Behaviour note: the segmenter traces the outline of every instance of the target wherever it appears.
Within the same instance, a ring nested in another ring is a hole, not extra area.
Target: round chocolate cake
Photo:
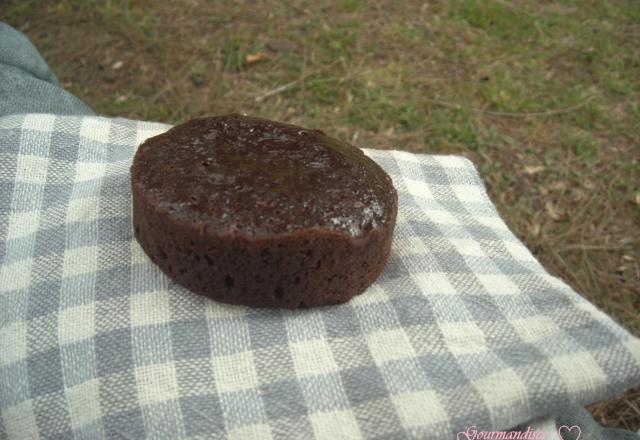
[[[308,307],[345,302],[366,289],[381,273],[389,256],[397,211],[397,194],[388,175],[358,148],[329,137],[322,132],[262,119],[233,114],[189,121],[143,143],[136,152],[131,170],[133,201],[133,221],[136,238],[149,257],[170,277],[190,290],[222,302],[263,307]]]

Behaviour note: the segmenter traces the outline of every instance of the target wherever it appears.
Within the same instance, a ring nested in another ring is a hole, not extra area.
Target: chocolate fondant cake
[[[397,194],[388,175],[358,148],[329,137],[322,132],[262,119],[234,114],[188,121],[142,143],[135,156],[131,170],[134,234],[149,257],[171,278],[192,291],[222,302],[264,307],[307,307],[344,302],[365,290],[383,270],[389,255],[397,211]]]

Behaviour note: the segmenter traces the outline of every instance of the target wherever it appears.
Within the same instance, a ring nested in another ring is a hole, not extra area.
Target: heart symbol
[[[566,440],[563,436],[563,430],[565,430],[568,432],[573,434],[574,429],[576,430],[577,434],[576,436],[575,434],[575,440],[579,440],[579,439],[581,435],[581,429],[578,425],[574,425],[570,427],[566,425],[563,425],[558,428],[558,434],[562,440]]]

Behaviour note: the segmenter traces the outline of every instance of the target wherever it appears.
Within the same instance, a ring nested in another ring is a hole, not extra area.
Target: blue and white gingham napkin
[[[401,438],[450,439],[473,424],[487,431],[508,428],[576,403],[584,404],[612,396],[640,382],[640,342],[558,279],[549,275],[499,218],[472,163],[462,157],[417,155],[398,151],[364,150],[392,176],[399,195],[398,222],[390,260],[384,274],[364,293],[345,305],[289,311],[223,305],[193,294],[167,279],[146,256],[132,236],[129,168],[134,150],[144,139],[167,130],[166,125],[96,117],[59,117],[43,114],[0,117],[0,438],[268,438],[340,439]]]

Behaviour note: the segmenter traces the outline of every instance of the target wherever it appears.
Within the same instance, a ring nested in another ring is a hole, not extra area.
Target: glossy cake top
[[[257,118],[233,114],[188,121],[144,142],[137,151],[131,171],[134,190],[145,196],[160,210],[166,210],[170,217],[179,221],[189,221],[220,232],[235,232],[249,236],[280,234],[302,229],[319,228],[340,231],[356,237],[373,228],[386,225],[394,220],[397,196],[389,176],[358,148],[327,136],[323,132]]]

